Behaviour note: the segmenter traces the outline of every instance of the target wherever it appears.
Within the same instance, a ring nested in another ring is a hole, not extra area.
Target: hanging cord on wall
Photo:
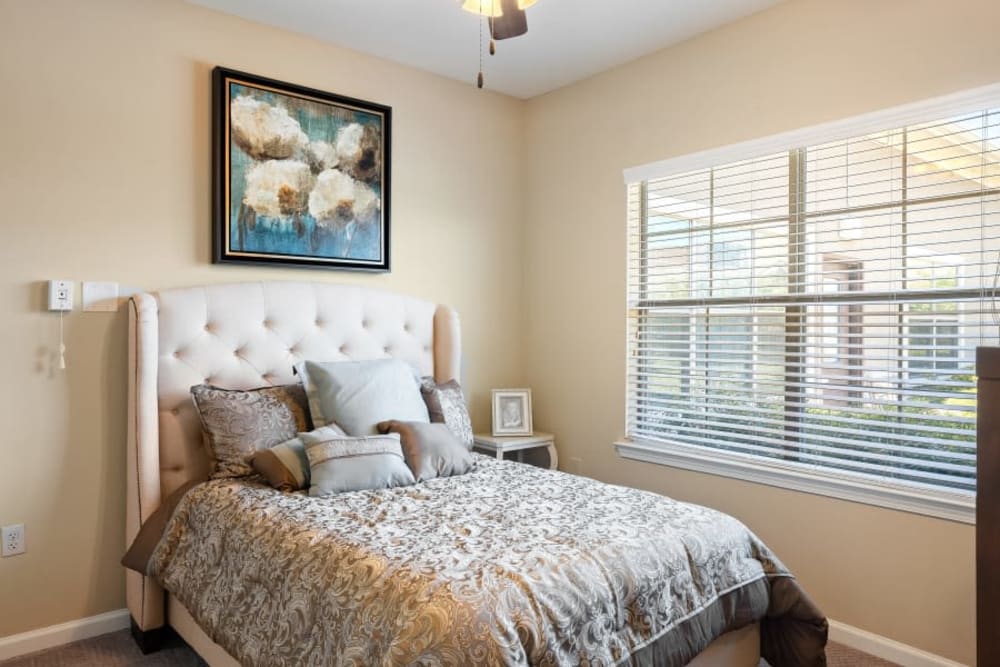
[[[479,40],[478,54],[479,58],[479,70],[477,80],[477,87],[481,90],[484,86],[483,59],[483,25],[487,19],[484,14],[483,0],[480,0]]]
[[[66,370],[65,353],[66,347],[64,343],[64,334],[63,319],[64,311],[60,309],[59,314],[59,357],[58,366],[60,370]]]

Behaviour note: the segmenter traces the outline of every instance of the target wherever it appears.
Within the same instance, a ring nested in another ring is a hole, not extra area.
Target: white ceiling
[[[532,97],[571,83],[777,4],[783,0],[541,0],[528,10],[528,34],[499,43],[496,57],[486,56],[485,73],[487,88],[523,98]],[[460,0],[188,0],[193,3],[267,24],[303,33],[339,45],[473,84],[478,70],[479,33],[476,16],[460,9]]]

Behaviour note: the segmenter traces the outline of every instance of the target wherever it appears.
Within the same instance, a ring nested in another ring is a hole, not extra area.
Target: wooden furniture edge
[[[1000,348],[979,347],[977,351],[977,483],[976,506],[976,579],[977,665],[1000,665],[1000,615],[997,610],[1000,603]]]

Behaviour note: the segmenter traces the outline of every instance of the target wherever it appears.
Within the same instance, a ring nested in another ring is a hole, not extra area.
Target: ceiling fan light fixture
[[[484,88],[483,57],[483,28],[484,24],[488,25],[490,37],[488,51],[491,56],[496,53],[496,41],[520,36],[526,33],[528,29],[525,9],[536,4],[537,0],[459,0],[460,6],[464,10],[482,17],[477,22],[479,26],[479,70],[477,78],[477,88]]]
[[[502,0],[464,0],[462,4],[462,9],[469,12],[491,18],[495,18],[503,16]],[[517,0],[517,8],[522,11],[536,4],[538,0]]]
[[[468,12],[492,18],[503,16],[501,0],[463,0],[462,9]]]

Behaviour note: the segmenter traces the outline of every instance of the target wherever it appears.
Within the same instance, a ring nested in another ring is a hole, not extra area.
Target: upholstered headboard
[[[127,541],[132,542],[140,526],[160,504],[160,500],[189,480],[205,478],[209,471],[200,424],[188,391],[192,385],[207,383],[228,388],[248,388],[294,382],[293,365],[303,359],[330,361],[396,357],[409,362],[421,372],[443,382],[460,376],[460,329],[457,314],[451,308],[383,291],[323,283],[268,282],[218,285],[169,290],[135,296],[129,303],[129,367]],[[134,622],[144,631],[163,625],[163,593],[151,580],[129,571],[127,598]]]

